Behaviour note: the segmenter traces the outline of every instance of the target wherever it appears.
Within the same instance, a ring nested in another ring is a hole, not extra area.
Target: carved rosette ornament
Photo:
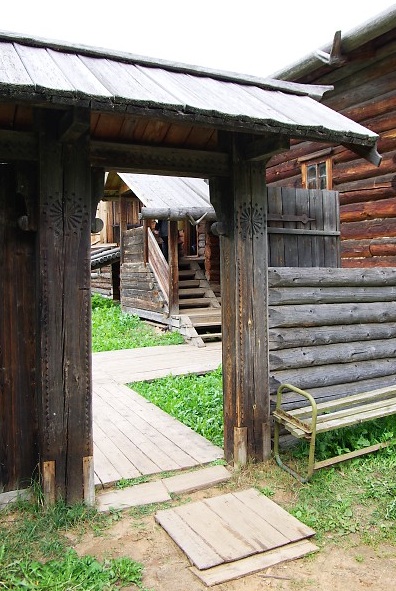
[[[256,204],[252,205],[244,203],[245,204],[240,205],[237,220],[238,231],[244,241],[248,238],[254,237],[258,238],[259,236],[264,234],[266,221],[265,216],[264,208]]]
[[[43,214],[47,217],[49,229],[53,230],[57,236],[61,234],[68,236],[72,234],[78,235],[82,228],[89,220],[89,211],[82,198],[78,198],[74,193],[70,197],[66,197],[63,202],[60,198],[54,200],[50,200],[45,203]]]

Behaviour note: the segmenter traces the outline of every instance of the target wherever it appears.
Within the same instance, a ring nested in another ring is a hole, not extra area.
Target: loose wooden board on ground
[[[252,489],[231,493],[157,512],[155,518],[185,553],[194,565],[193,572],[209,585],[246,575],[281,561],[304,555],[317,549],[313,543],[298,544],[303,540],[312,537],[315,532],[256,490]]]

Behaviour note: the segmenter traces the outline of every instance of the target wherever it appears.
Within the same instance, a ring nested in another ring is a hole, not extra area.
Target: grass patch
[[[190,374],[186,376],[170,376],[147,382],[139,382],[128,384],[131,388],[155,404],[163,410],[194,430],[216,445],[223,447],[223,434],[222,377],[221,366],[218,369],[203,376]]]
[[[92,348],[93,352],[105,351],[174,344],[180,344],[184,343],[183,337],[177,332],[166,330],[159,330],[143,321],[137,316],[123,313],[118,303],[113,301],[98,294],[92,294]]]
[[[72,532],[77,535],[89,530],[100,533],[113,522],[111,515],[98,514],[95,510],[80,504],[68,507],[60,501],[51,507],[43,507],[38,496],[34,501],[19,502],[2,510],[0,526],[0,589],[10,589],[72,591],[77,589],[81,591],[111,591],[127,585],[143,590],[142,577],[143,568],[141,564],[125,557],[100,561],[91,556],[80,556],[71,548],[67,533]]]

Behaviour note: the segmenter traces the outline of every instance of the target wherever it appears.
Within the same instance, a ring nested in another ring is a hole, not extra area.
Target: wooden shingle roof
[[[98,113],[116,113],[146,117],[173,122],[205,125],[211,128],[264,134],[273,133],[339,143],[356,144],[372,148],[376,142],[377,135],[316,101],[328,87],[302,85],[276,80],[270,80],[215,71],[83,46],[59,44],[39,39],[29,39],[9,33],[0,33],[0,100],[17,101],[22,104],[78,106],[87,107]]]

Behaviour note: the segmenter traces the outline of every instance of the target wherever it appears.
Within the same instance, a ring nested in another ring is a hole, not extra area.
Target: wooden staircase
[[[221,340],[221,307],[219,301],[205,276],[204,269],[204,259],[195,257],[186,257],[179,260],[179,310],[180,324],[178,328],[185,338],[193,344],[197,346],[205,346],[205,342]]]

